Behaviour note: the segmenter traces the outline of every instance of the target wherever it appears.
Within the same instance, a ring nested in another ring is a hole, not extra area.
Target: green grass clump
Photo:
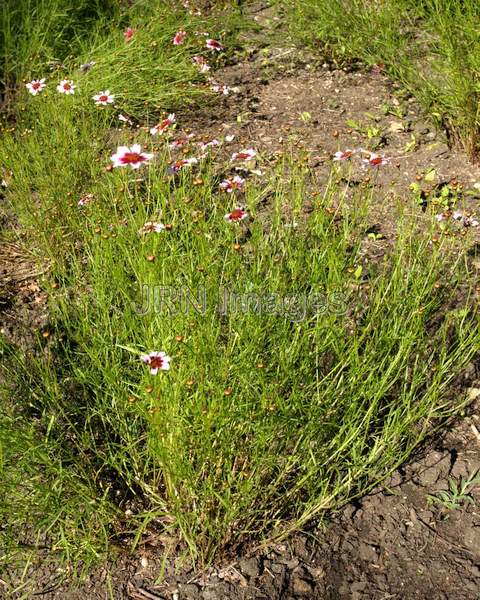
[[[229,226],[222,216],[236,205],[230,195],[218,196],[216,168],[208,160],[201,169],[203,186],[194,185],[195,174],[184,172],[175,180],[167,176],[168,150],[159,148],[155,164],[139,172],[100,173],[95,180],[95,200],[80,210],[74,198],[63,202],[61,214],[36,225],[48,243],[47,233],[57,226],[59,238],[49,253],[62,287],[52,294],[51,344],[45,348],[46,358],[28,359],[22,370],[40,431],[48,429],[60,461],[81,461],[81,481],[126,509],[135,497],[142,508],[123,525],[134,528],[155,521],[167,522],[200,561],[209,560],[219,548],[252,535],[262,538],[296,528],[321,511],[332,509],[386,475],[430,432],[437,421],[462,403],[448,399],[449,384],[478,346],[478,334],[469,311],[438,313],[462,276],[461,257],[445,266],[448,245],[430,246],[430,236],[414,237],[410,222],[401,226],[398,240],[380,264],[365,266],[361,276],[370,282],[367,291],[358,285],[358,255],[367,225],[365,210],[371,202],[368,191],[357,194],[354,213],[342,198],[343,192],[332,182],[305,223],[301,210],[308,172],[286,157],[267,180],[249,183],[244,203],[254,220],[247,226]],[[151,350],[165,350],[172,358],[171,371],[151,376],[139,356]],[[152,219],[173,225],[170,230],[138,236],[143,223]],[[146,285],[157,297],[148,310],[139,310]],[[225,311],[218,306],[225,293],[242,295]],[[17,198],[17,210],[26,217],[29,208]],[[334,202],[340,203],[335,216],[324,210]],[[261,209],[266,197],[271,200],[268,213]],[[27,186],[22,175],[11,186]],[[436,282],[445,281],[446,291],[438,291]],[[71,245],[68,263],[64,263],[65,249]],[[62,169],[63,156],[54,156]]]
[[[167,136],[152,139],[147,129],[162,113],[195,100],[190,57],[198,48],[193,38],[176,52],[170,41],[175,30],[188,26],[159,7],[154,22],[144,16],[132,41],[126,44],[118,29],[71,64],[90,58],[98,63],[88,72],[67,71],[78,85],[74,97],[58,96],[52,86],[34,98],[19,90],[17,120],[0,142],[8,203],[49,274],[41,284],[50,297],[49,334],[28,351],[3,342],[3,399],[7,410],[0,423],[3,534],[10,553],[19,543],[40,544],[68,563],[97,560],[120,535],[136,544],[148,526],[179,536],[195,559],[204,564],[229,544],[281,536],[368,489],[401,463],[438,423],[462,405],[462,397],[451,393],[452,382],[479,347],[476,311],[469,295],[454,306],[451,299],[468,277],[464,253],[446,235],[437,246],[405,216],[399,216],[397,236],[378,261],[364,260],[373,189],[359,187],[351,199],[335,173],[315,200],[312,213],[304,212],[305,198],[316,186],[315,176],[300,158],[285,152],[275,157],[261,157],[254,172],[248,171],[245,192],[219,192],[220,180],[236,172],[219,150],[173,175],[168,169],[174,158]],[[140,143],[155,159],[138,170],[106,169],[117,146]],[[152,376],[140,356],[154,349],[171,355],[171,369]],[[117,106],[98,110],[90,96],[108,87],[117,95]],[[252,218],[247,223],[229,224],[223,216],[241,204]],[[138,233],[151,220],[170,225],[159,233]],[[119,110],[138,120],[141,127],[117,124]],[[171,69],[162,76],[159,56]],[[21,493],[24,503],[9,512]],[[145,290],[150,290],[148,311],[144,305]],[[89,202],[79,207],[78,201],[89,194]]]
[[[81,0],[74,2],[67,0],[6,0],[2,4],[0,15],[0,80],[5,91],[14,86],[21,77],[34,76],[38,69],[45,70],[47,62],[60,62],[77,52],[83,43],[93,33],[102,28],[111,26],[112,21],[119,21],[121,3],[114,0],[94,1]]]
[[[371,65],[383,63],[388,74],[402,83],[405,89],[414,94],[437,122],[447,128],[452,140],[459,140],[471,158],[477,158],[480,147],[480,104],[479,100],[480,70],[480,40],[478,33],[480,6],[475,0],[425,0],[421,2],[410,0],[386,0],[382,2],[371,2],[367,0],[308,0],[284,4],[289,17],[292,36],[309,44],[321,44],[337,57],[357,57]]]

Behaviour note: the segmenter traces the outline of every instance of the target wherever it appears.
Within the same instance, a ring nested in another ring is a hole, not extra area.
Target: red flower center
[[[250,154],[245,152],[240,152],[237,154],[237,158],[242,160],[250,157]]]
[[[38,82],[32,84],[32,89],[36,90],[40,88],[41,84]]]
[[[104,102],[106,102],[108,100],[108,96],[106,95],[102,95],[99,97],[99,101]]]
[[[139,153],[135,152],[126,152],[120,159],[123,164],[130,164],[135,163],[142,162],[146,159]]]
[[[63,88],[65,89],[63,90],[69,91],[71,88],[71,84],[69,83],[64,83]]]
[[[153,369],[161,369],[164,361],[162,357],[156,356],[150,358],[150,367]]]
[[[381,164],[383,160],[381,157],[376,157],[378,158],[373,158],[369,161],[371,165],[376,166]]]
[[[244,215],[244,211],[241,209],[237,209],[239,208],[235,209],[230,213],[230,220],[241,220]]]

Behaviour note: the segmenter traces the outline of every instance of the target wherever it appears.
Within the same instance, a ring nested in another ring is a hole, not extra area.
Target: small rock
[[[313,592],[313,587],[311,583],[307,580],[300,577],[294,577],[292,583],[292,588],[294,595],[301,596],[306,596],[310,597]]]
[[[302,536],[297,536],[293,543],[293,553],[299,558],[304,560],[308,560],[308,556],[309,554],[307,550],[306,543],[306,538]]]
[[[352,583],[351,587],[351,591],[354,592],[362,592],[366,587],[367,583],[363,581],[359,582],[356,582]]]
[[[196,600],[199,596],[199,587],[194,584],[185,584],[180,586],[180,599],[183,600],[191,600],[189,599]]]
[[[467,402],[471,402],[480,397],[480,388],[472,387],[467,389]],[[474,376],[476,369],[474,364],[470,363],[465,370],[465,377]]]
[[[361,559],[370,563],[375,563],[378,558],[375,548],[363,542],[361,542],[358,547],[358,555]]]
[[[251,557],[253,558],[243,559],[239,562],[239,566],[241,573],[250,578],[254,578],[258,577],[260,572],[258,559]]]
[[[299,561],[298,558],[294,557],[290,559],[289,559],[285,557],[280,557],[277,559],[279,563],[285,565],[287,569],[291,571],[295,569],[299,565]]]
[[[283,564],[277,563],[273,563],[271,566],[271,571],[276,574],[283,574],[285,570],[285,566]]]
[[[316,567],[313,565],[306,565],[306,568],[314,581],[316,581],[320,580],[324,578],[326,574],[325,570],[321,567]]]

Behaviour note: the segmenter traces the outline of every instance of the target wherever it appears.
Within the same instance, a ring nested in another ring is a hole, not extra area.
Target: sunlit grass
[[[378,4],[364,0],[309,0],[302,2],[285,2],[279,1],[289,16],[292,37],[305,43],[317,45],[337,59],[359,58],[370,65],[383,64],[385,72],[402,83],[403,87],[417,97],[435,121],[447,129],[452,142],[460,141],[471,158],[477,158],[480,146],[480,111],[479,107],[480,39],[478,35],[479,5],[475,0],[427,0],[420,2],[409,0],[389,0]]]
[[[354,193],[335,176],[321,183],[303,158],[286,149],[275,157],[259,155],[256,169],[246,168],[246,191],[229,194],[218,189],[221,179],[236,172],[221,146],[200,162],[173,175],[168,169],[176,155],[168,146],[168,136],[153,138],[147,129],[164,112],[198,99],[190,57],[197,47],[175,49],[170,42],[177,23],[170,13],[153,23],[144,16],[142,31],[127,44],[119,29],[77,61],[95,60],[97,64],[85,74],[73,68],[67,72],[79,86],[73,97],[58,96],[53,85],[34,98],[22,89],[18,96],[18,121],[6,131],[0,146],[6,182],[6,200],[20,222],[24,236],[49,274],[40,283],[49,296],[50,319],[47,335],[28,351],[2,341],[5,416],[0,423],[1,504],[8,560],[23,543],[45,545],[56,559],[87,566],[102,557],[120,537],[136,544],[148,525],[180,537],[194,559],[203,564],[226,546],[254,538],[258,542],[285,535],[380,482],[446,417],[463,405],[463,394],[452,394],[452,383],[477,350],[479,338],[472,290],[452,307],[457,288],[469,280],[464,251],[452,237],[432,244],[433,221],[422,233],[406,212],[399,211],[396,238],[382,243],[382,259],[369,260],[362,251],[375,194],[372,187],[360,186]],[[136,143],[155,155],[153,161],[137,170],[111,168],[111,156],[118,146]],[[171,358],[171,369],[152,376],[140,356],[151,351],[165,351]],[[96,108],[91,95],[108,88],[117,96],[117,107]],[[230,225],[223,216],[240,205],[249,213],[249,221]],[[148,221],[162,222],[166,229],[141,236],[139,232]],[[164,78],[153,52],[162,54],[170,69]],[[118,122],[118,111],[131,116],[140,127]],[[88,193],[90,201],[81,207],[77,202]],[[138,57],[140,67],[129,79]],[[306,198],[314,204],[308,213]]]

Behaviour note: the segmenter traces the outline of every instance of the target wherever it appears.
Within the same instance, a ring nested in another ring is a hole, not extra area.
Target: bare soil
[[[147,533],[133,554],[124,549],[81,584],[70,584],[68,574],[52,569],[45,556],[22,580],[28,579],[31,596],[49,600],[152,599],[177,600],[320,599],[385,600],[389,599],[470,600],[480,599],[480,489],[472,491],[476,502],[453,510],[428,502],[427,496],[448,488],[448,478],[468,475],[480,467],[480,420],[478,416],[480,385],[480,360],[475,361],[461,376],[460,387],[472,400],[468,413],[423,447],[419,453],[380,488],[280,544],[261,551],[247,548],[233,561],[219,563],[200,573],[178,558],[163,560],[174,552],[161,537]],[[469,163],[460,149],[450,148],[445,132],[436,130],[413,101],[381,74],[355,64],[341,69],[333,67],[329,61],[294,47],[260,46],[278,23],[276,14],[267,9],[253,13],[262,30],[245,42],[254,48],[248,59],[234,61],[213,74],[216,80],[239,90],[217,100],[187,124],[192,130],[210,138],[227,133],[236,135],[235,148],[252,146],[271,157],[286,147],[287,140],[305,148],[318,174],[319,186],[325,185],[330,169],[330,158],[334,151],[376,145],[379,153],[391,157],[393,165],[373,176],[378,204],[372,223],[384,234],[386,242],[394,233],[398,204],[421,221],[427,212],[412,196],[409,185],[416,181],[425,190],[453,182],[472,192],[462,200],[465,210],[474,214],[479,205],[474,184],[480,183],[480,169]],[[46,323],[46,299],[36,282],[39,273],[28,269],[26,253],[4,243],[0,256],[0,269],[3,279],[0,297],[0,325],[13,342],[22,343],[21,330],[27,337]],[[9,585],[20,581],[19,574],[11,572],[0,575],[0,597],[21,598],[23,593],[8,595]],[[478,232],[467,232],[475,260]],[[359,183],[373,174],[358,169]],[[435,181],[425,181],[424,174],[435,169]]]

